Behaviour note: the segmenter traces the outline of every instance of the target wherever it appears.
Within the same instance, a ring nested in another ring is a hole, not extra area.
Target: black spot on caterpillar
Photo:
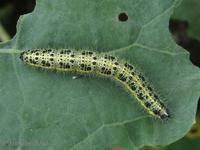
[[[166,119],[170,117],[169,111],[160,99],[156,93],[146,81],[144,76],[139,72],[137,71],[135,67],[127,62],[120,61],[118,58],[105,54],[98,54],[94,52],[88,51],[75,51],[67,49],[58,50],[52,49],[37,49],[25,51],[21,53],[20,58],[24,63],[32,66],[49,69],[53,70],[70,71],[81,73],[86,73],[97,74],[105,76],[112,78],[117,81],[124,85],[124,86],[130,94],[134,96],[145,110],[151,115],[162,120]]]

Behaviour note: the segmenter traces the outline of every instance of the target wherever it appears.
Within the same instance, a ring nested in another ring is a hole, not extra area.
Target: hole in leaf
[[[118,17],[119,21],[124,22],[128,20],[128,15],[124,12],[123,12],[119,14]]]

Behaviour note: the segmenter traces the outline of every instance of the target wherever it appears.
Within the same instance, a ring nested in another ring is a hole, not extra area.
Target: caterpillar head
[[[20,57],[19,58],[24,62],[25,62],[24,59],[26,56],[25,57],[26,53],[24,50],[21,54],[20,52]]]
[[[26,64],[28,64],[34,66],[39,66],[37,65],[42,64],[46,67],[49,67],[50,65],[49,61],[47,60],[47,56],[43,54],[47,53],[47,50],[39,50],[35,49],[37,50],[31,50],[23,51],[20,55],[20,59]]]

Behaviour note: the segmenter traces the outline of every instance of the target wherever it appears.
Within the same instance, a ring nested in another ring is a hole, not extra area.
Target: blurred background
[[[15,35],[16,31],[16,27],[17,21],[19,18],[19,16],[24,14],[32,12],[32,11],[34,8],[35,4],[35,0],[0,0],[0,41],[6,41],[13,37]]]
[[[200,0],[184,0],[181,4],[175,11],[170,20],[169,25],[169,29],[171,33],[173,38],[176,42],[179,45],[186,49],[190,54],[190,59],[192,63],[198,67],[200,67],[200,10]],[[11,39],[16,33],[16,27],[17,21],[21,15],[26,14],[32,12],[35,6],[35,0],[0,0],[0,42],[5,42]],[[160,148],[158,149],[163,150],[200,150],[200,103],[198,106],[197,121],[192,128],[188,134],[184,137],[178,141],[166,147]],[[156,148],[149,147],[145,147],[141,150],[152,150]],[[119,148],[115,148],[111,150],[123,150]]]

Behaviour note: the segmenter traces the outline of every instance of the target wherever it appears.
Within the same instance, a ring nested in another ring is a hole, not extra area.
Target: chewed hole
[[[123,12],[119,14],[118,17],[119,21],[124,22],[128,20],[128,15],[124,12]]]

